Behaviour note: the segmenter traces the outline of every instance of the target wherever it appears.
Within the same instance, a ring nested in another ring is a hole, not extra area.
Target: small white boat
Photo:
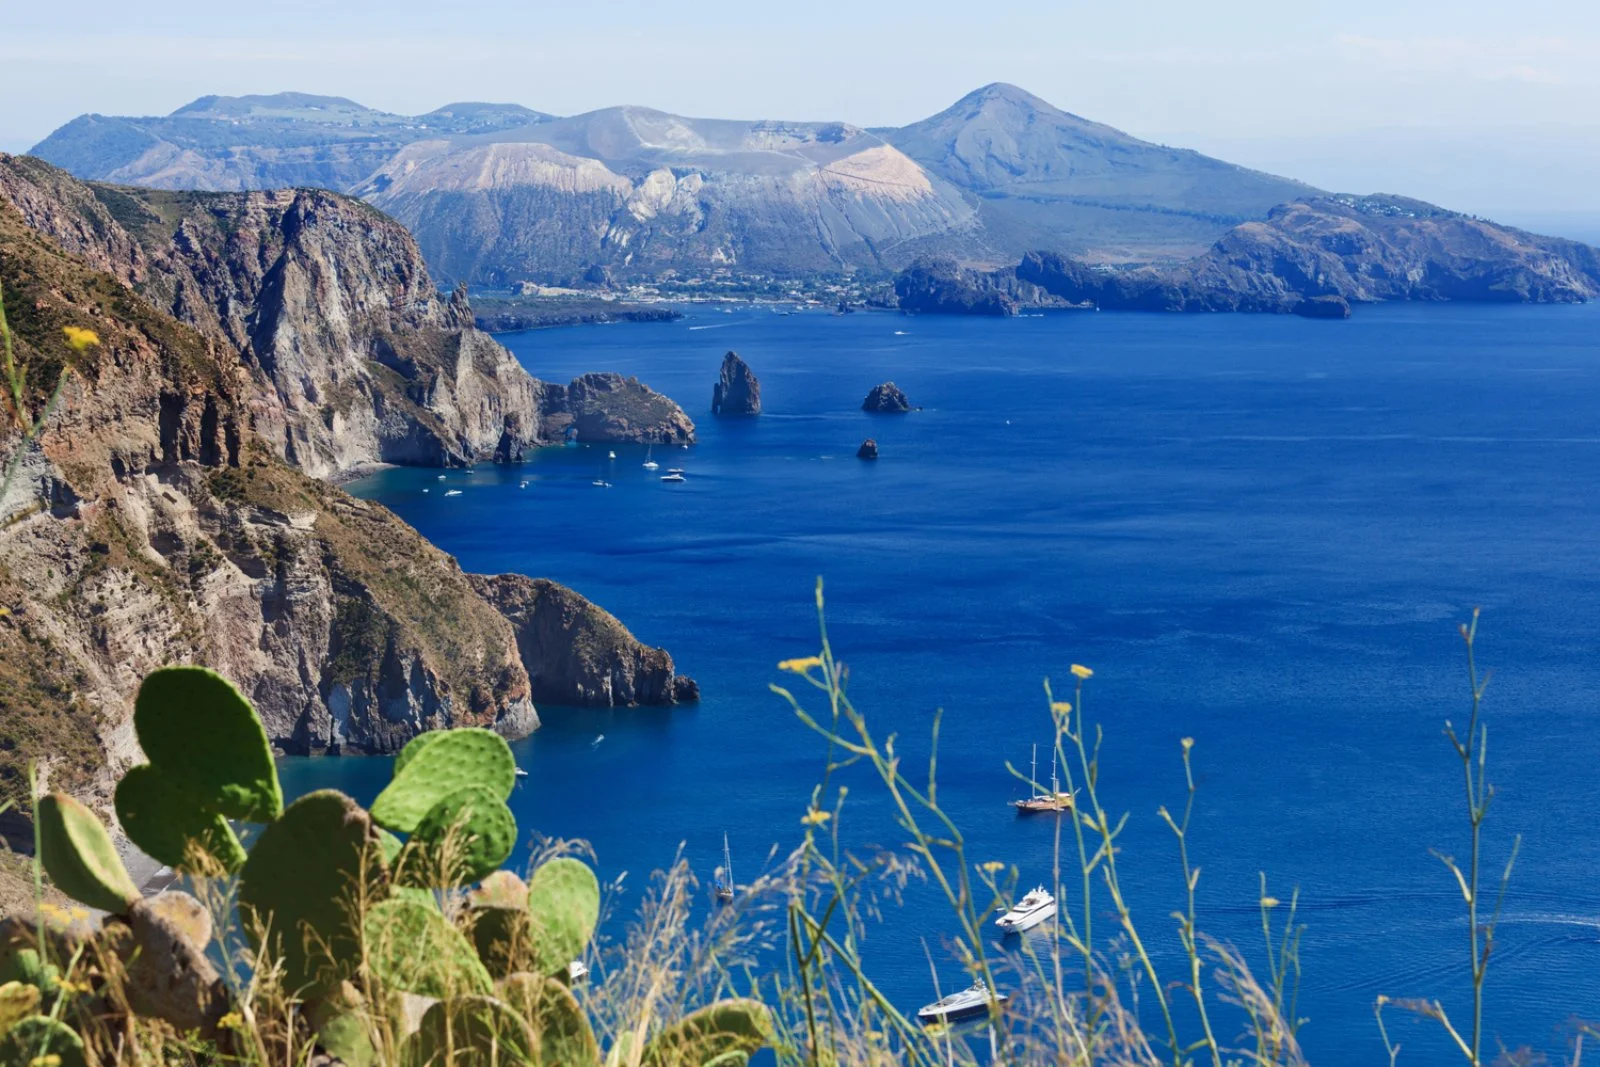
[[[452,497],[462,495],[462,490],[457,489],[446,490],[445,497]]]
[[[1003,915],[996,919],[996,925],[1008,933],[1028,930],[1057,915],[1057,902],[1052,895],[1041,886],[1029,892],[1008,911]]]
[[[651,470],[655,470],[659,468],[659,463],[653,460],[653,445],[647,448],[647,459],[642,465],[644,469]]]
[[[734,885],[731,870],[731,852],[726,831],[724,837],[724,864],[715,870],[713,880],[713,895],[718,903],[730,903],[734,898]]]
[[[947,1022],[987,1013],[992,1004],[1003,1004],[1008,998],[1006,994],[994,994],[980,978],[968,989],[948,995],[918,1011],[918,1019],[923,1022]]]
[[[524,480],[519,483],[519,489],[525,489],[529,484],[528,480]]]
[[[426,494],[430,492],[429,488],[424,487],[422,490],[423,493]]]
[[[603,479],[595,479],[592,483],[593,486],[607,488],[611,487],[611,483]]]
[[[675,483],[681,483],[686,481],[685,476],[681,473],[670,473],[660,477],[661,482]]]
[[[528,777],[529,772],[522,768],[518,767],[514,769],[515,777]]]
[[[608,451],[608,458],[613,460],[617,458],[615,451],[611,450],[612,451]]]
[[[579,981],[587,977],[589,973],[589,969],[585,963],[580,960],[575,960],[570,963],[568,969],[569,980],[574,982]]]
[[[685,474],[686,470],[683,468],[668,468],[668,474]]]
[[[443,474],[437,475],[437,480],[442,480],[440,481],[446,480],[446,476]]]

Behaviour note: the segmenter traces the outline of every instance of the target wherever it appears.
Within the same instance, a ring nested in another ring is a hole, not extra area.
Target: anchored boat
[[[714,871],[713,892],[716,900],[720,903],[730,903],[734,897],[734,885],[731,872],[731,854],[726,833],[724,833],[724,863]]]
[[[987,1013],[991,1005],[1004,1004],[1008,998],[1006,994],[997,994],[989,990],[984,981],[980,978],[968,989],[948,995],[918,1011],[918,1019],[924,1022],[947,1022]]]
[[[1025,931],[1057,915],[1057,902],[1050,893],[1040,886],[1027,894],[1003,915],[996,919],[996,925],[1008,933]]]
[[[1052,765],[1051,790],[1047,793],[1041,793],[1025,799],[1017,800],[1012,802],[1019,814],[1056,813],[1070,810],[1073,806],[1073,794],[1059,792],[1054,749],[1052,745]],[[1033,748],[1033,761],[1030,773],[1030,782],[1037,781],[1037,744]]]

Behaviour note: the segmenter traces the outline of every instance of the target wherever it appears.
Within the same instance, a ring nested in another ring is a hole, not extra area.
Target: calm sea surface
[[[939,795],[966,832],[973,860],[1016,863],[1026,884],[1049,877],[1050,822],[1018,819],[1005,804],[1021,791],[1004,767],[1050,736],[1041,679],[1067,684],[1069,663],[1094,667],[1087,708],[1105,725],[1103,799],[1131,815],[1120,858],[1134,910],[1169,980],[1181,977],[1170,912],[1183,902],[1176,848],[1155,809],[1182,805],[1181,737],[1193,737],[1200,789],[1190,854],[1200,866],[1199,924],[1264,964],[1257,910],[1258,871],[1280,899],[1299,887],[1304,921],[1303,1043],[1315,1064],[1382,1063],[1371,1007],[1377,995],[1435,997],[1464,1014],[1468,941],[1461,895],[1429,848],[1466,855],[1461,771],[1441,731],[1467,714],[1467,680],[1457,624],[1481,604],[1491,778],[1499,788],[1487,830],[1487,858],[1497,871],[1517,834],[1523,837],[1489,985],[1489,1040],[1559,1051],[1571,1016],[1600,1018],[1600,308],[1368,307],[1343,324],[1267,316],[1060,314],[1006,321],[699,310],[680,323],[569,328],[503,337],[533,374],[556,382],[600,368],[633,374],[678,400],[699,424],[699,444],[654,455],[689,476],[675,487],[642,468],[642,447],[545,449],[520,467],[448,473],[395,469],[358,484],[476,572],[520,571],[569,584],[615,613],[644,641],[666,646],[705,692],[697,708],[542,711],[545,728],[515,749],[530,774],[511,801],[524,827],[594,842],[603,880],[629,871],[618,913],[629,914],[650,870],[670,864],[679,846],[707,878],[728,832],[741,881],[756,873],[772,848],[793,848],[824,749],[767,688],[778,660],[817,650],[813,583],[825,578],[831,638],[851,669],[852,692],[881,735],[897,730],[908,764],[924,766],[934,709],[944,708]],[[869,934],[867,962],[904,1009],[932,1000],[928,953],[947,987],[958,978],[944,948],[950,918],[921,890]],[[721,355],[733,348],[760,374],[765,415],[719,422],[708,407]],[[291,792],[336,784],[369,801],[388,777],[388,760],[288,761]],[[881,794],[857,779],[846,808],[845,835],[858,844],[900,841]],[[1443,1061],[1437,1028],[1393,1014],[1403,1064]],[[862,414],[861,397],[890,378],[925,410],[897,418]],[[876,464],[853,457],[868,435],[882,447]]]

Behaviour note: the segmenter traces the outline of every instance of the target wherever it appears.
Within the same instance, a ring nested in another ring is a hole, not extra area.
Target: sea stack
[[[874,413],[904,413],[912,410],[907,396],[892,382],[885,382],[876,386],[869,392],[862,405],[862,410]]]
[[[760,383],[751,368],[733,351],[728,351],[724,357],[719,380],[714,388],[712,408],[713,414],[732,416],[757,415],[761,412]]]
[[[864,460],[876,460],[879,456],[878,447],[875,439],[868,438],[860,446],[857,453],[858,458]]]

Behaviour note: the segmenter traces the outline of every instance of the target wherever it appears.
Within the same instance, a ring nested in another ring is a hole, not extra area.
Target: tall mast
[[[1032,760],[1030,772],[1030,787],[1036,788],[1037,784],[1037,744],[1034,742],[1032,752]]]
[[[1051,793],[1053,799],[1059,794],[1057,779],[1056,754],[1053,745],[1052,748],[1052,788]]]
[[[728,888],[731,890],[734,884],[731,869],[731,853],[729,847],[728,838],[726,832],[724,834],[724,851],[725,855],[724,868]]]

